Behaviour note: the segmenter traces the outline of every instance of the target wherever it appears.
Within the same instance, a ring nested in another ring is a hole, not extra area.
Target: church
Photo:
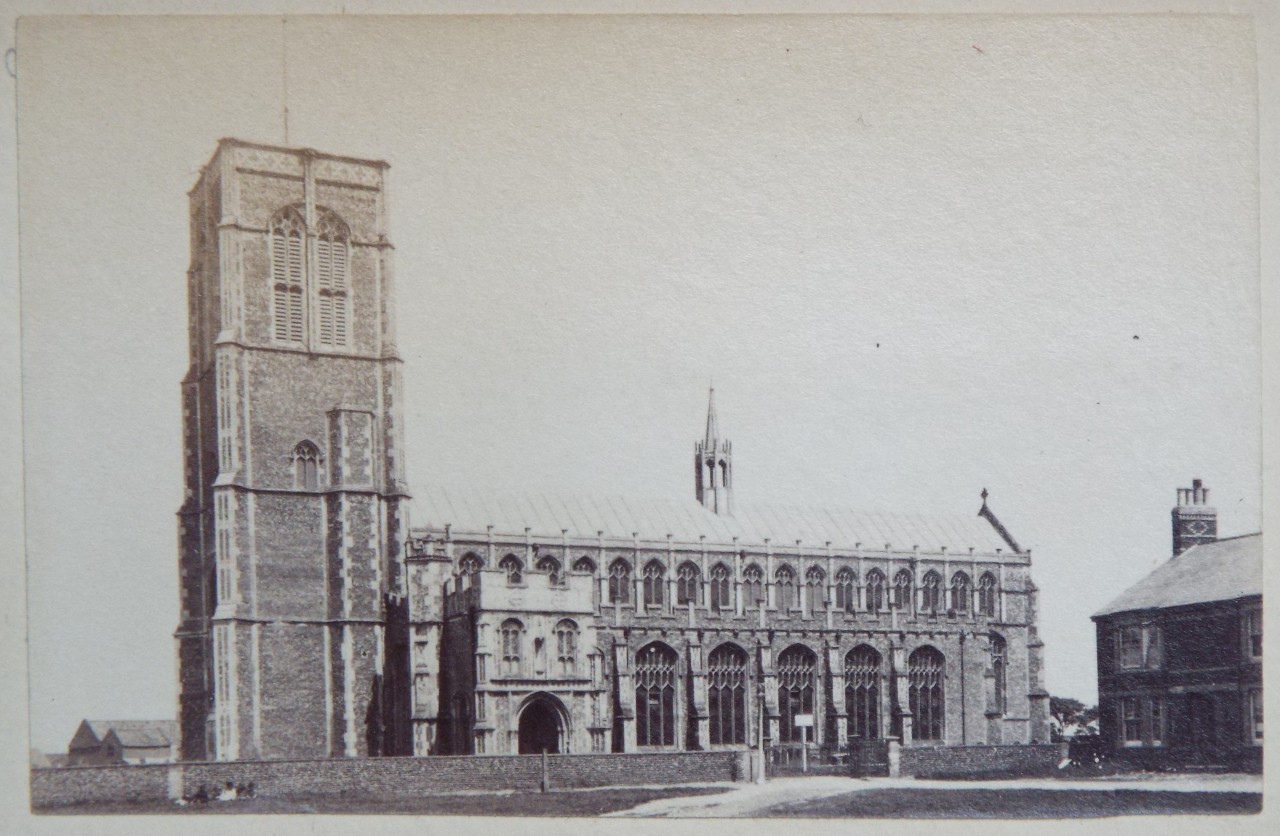
[[[223,139],[189,194],[191,259],[188,272],[189,368],[182,385],[185,493],[179,517],[180,622],[176,632],[181,760],[241,760],[361,756],[613,752],[816,747],[835,753],[860,740],[899,739],[905,747],[1046,743],[1050,730],[1030,554],[995,517],[984,490],[977,514],[922,516],[812,507],[755,506],[735,500],[734,446],[720,434],[712,390],[704,428],[693,428],[688,495],[655,499],[615,496],[512,496],[428,486],[411,491],[405,477],[401,360],[396,346],[395,275],[388,229],[385,162]]]

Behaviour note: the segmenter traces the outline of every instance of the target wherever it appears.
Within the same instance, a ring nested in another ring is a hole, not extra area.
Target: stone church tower
[[[179,514],[181,622],[175,635],[179,660],[181,755],[184,759],[246,759],[396,754],[408,747],[408,683],[402,545],[406,537],[400,361],[395,344],[391,247],[386,237],[385,163],[223,139],[190,193],[191,261],[188,275],[190,366],[182,384],[185,499]]]

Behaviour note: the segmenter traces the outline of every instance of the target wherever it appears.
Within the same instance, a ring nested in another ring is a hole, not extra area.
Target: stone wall
[[[922,778],[994,774],[999,773],[1020,775],[1049,774],[1066,755],[1066,744],[1040,744],[1035,745],[943,747],[905,747],[900,750],[900,767],[902,775]]]
[[[537,791],[542,780],[542,759],[539,755],[511,756],[365,758],[187,763],[183,764],[31,769],[31,805],[37,809],[94,802],[161,800],[194,793],[202,786],[214,790],[229,781],[242,785],[251,782],[260,796],[357,795],[366,798],[395,798],[480,790]],[[547,761],[551,788],[566,788],[745,780],[740,764],[742,753],[728,751],[613,755],[549,755]]]

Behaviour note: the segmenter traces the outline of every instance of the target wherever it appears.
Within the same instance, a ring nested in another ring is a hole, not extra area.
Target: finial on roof
[[[984,487],[981,492],[980,496],[982,500],[983,507],[985,507],[987,503],[988,493],[987,489]]]
[[[718,443],[718,424],[715,406],[713,383],[709,389],[709,397],[706,426],[705,445],[708,450],[714,451]]]

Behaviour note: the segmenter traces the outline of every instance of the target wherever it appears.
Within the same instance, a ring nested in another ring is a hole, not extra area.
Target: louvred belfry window
[[[303,343],[305,323],[304,300],[304,258],[305,226],[299,212],[291,207],[278,214],[271,226],[270,238],[271,271],[273,292],[272,333],[275,340],[280,342]]]
[[[316,249],[317,337],[321,346],[333,348],[346,348],[349,342],[348,281],[348,249],[349,231],[347,225],[332,212],[324,211],[317,225]]]

